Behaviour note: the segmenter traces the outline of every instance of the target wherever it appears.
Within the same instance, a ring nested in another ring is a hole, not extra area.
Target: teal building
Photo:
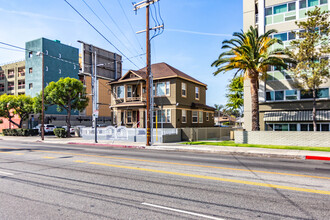
[[[26,74],[25,83],[25,94],[34,97],[38,95],[42,89],[42,67],[44,71],[44,84],[45,88],[51,81],[57,82],[61,77],[69,77],[78,79],[79,65],[79,49],[68,45],[63,44],[57,40],[51,40],[45,38],[41,38],[27,42],[25,48],[26,48],[25,57],[26,62],[25,69]],[[57,112],[55,105],[47,109],[46,114],[66,114],[66,112]],[[44,55],[44,65],[42,65],[42,52]],[[73,112],[73,114],[78,114],[78,112]]]

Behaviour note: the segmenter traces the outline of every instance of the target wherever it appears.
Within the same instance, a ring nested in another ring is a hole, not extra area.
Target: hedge
[[[67,137],[67,132],[65,128],[56,128],[54,129],[54,133],[57,137],[61,138],[63,138]]]
[[[35,136],[39,134],[38,129],[3,129],[2,132],[4,136]]]

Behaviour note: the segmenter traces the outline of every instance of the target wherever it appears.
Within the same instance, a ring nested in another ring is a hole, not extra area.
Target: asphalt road
[[[153,151],[141,149],[122,149],[118,148],[60,145],[19,143],[1,141],[0,149],[0,219],[164,219],[330,219],[330,163],[325,161],[312,161],[266,158],[238,157],[238,156],[176,152]]]

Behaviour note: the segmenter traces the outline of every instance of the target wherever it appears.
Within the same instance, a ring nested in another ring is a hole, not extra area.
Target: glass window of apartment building
[[[0,73],[0,80],[4,80],[5,79],[5,75],[3,71],[1,72]]]
[[[322,89],[317,89],[316,92],[316,98],[329,98],[329,88],[320,88]],[[313,98],[313,94],[311,90],[301,90],[300,98],[303,99],[311,99]]]
[[[30,51],[28,57],[31,58],[33,57],[33,53],[34,52]]]
[[[319,0],[308,0],[308,7],[318,6],[317,5],[319,4]]]
[[[285,93],[285,99],[288,100],[296,100],[298,99],[298,95],[297,90],[286,90]]]
[[[33,87],[33,83],[29,83],[29,89],[32,89]]]
[[[8,73],[8,78],[14,78],[15,76],[14,70],[9,70]]]
[[[3,92],[4,90],[4,84],[0,84],[0,92]]]
[[[287,12],[287,4],[282,4],[284,5],[279,5],[274,7],[273,9],[275,10],[273,10],[275,15],[276,14]]]
[[[206,121],[209,121],[209,113],[207,111],[206,116]]]
[[[181,85],[182,89],[181,95],[183,96],[181,97],[186,97],[187,96],[186,89],[186,83],[182,83]]]
[[[186,110],[182,110],[182,123],[186,123],[187,121],[187,111]]]
[[[31,66],[29,69],[29,73],[32,74],[33,70]]]
[[[273,14],[272,11],[272,7],[268,8],[266,8],[265,11],[265,15],[268,16]]]
[[[294,2],[290,2],[292,3],[288,3],[288,11],[292,11],[296,10],[296,3]]]
[[[152,91],[154,97],[156,94],[156,86],[157,85],[153,84],[153,88]]]
[[[192,111],[192,122],[194,123],[198,123],[198,111]]]
[[[280,34],[276,34],[275,33],[274,38],[276,38],[282,41],[287,41],[288,39],[287,33],[282,33]]]
[[[327,4],[328,2],[328,0],[320,0],[320,4]]]

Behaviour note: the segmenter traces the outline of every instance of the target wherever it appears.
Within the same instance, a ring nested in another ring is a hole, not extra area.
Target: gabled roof
[[[163,63],[152,64],[151,66],[151,70],[153,74],[153,79],[156,80],[162,79],[173,78],[177,77],[202,85],[206,87],[207,85],[186,74],[179,70],[163,62]],[[134,79],[134,80],[140,79],[146,79],[146,67],[143,68],[139,70],[130,70],[118,80],[117,81],[113,81],[113,83],[118,83],[133,80],[133,79],[125,79],[127,75],[132,73],[138,76],[139,78]]]

